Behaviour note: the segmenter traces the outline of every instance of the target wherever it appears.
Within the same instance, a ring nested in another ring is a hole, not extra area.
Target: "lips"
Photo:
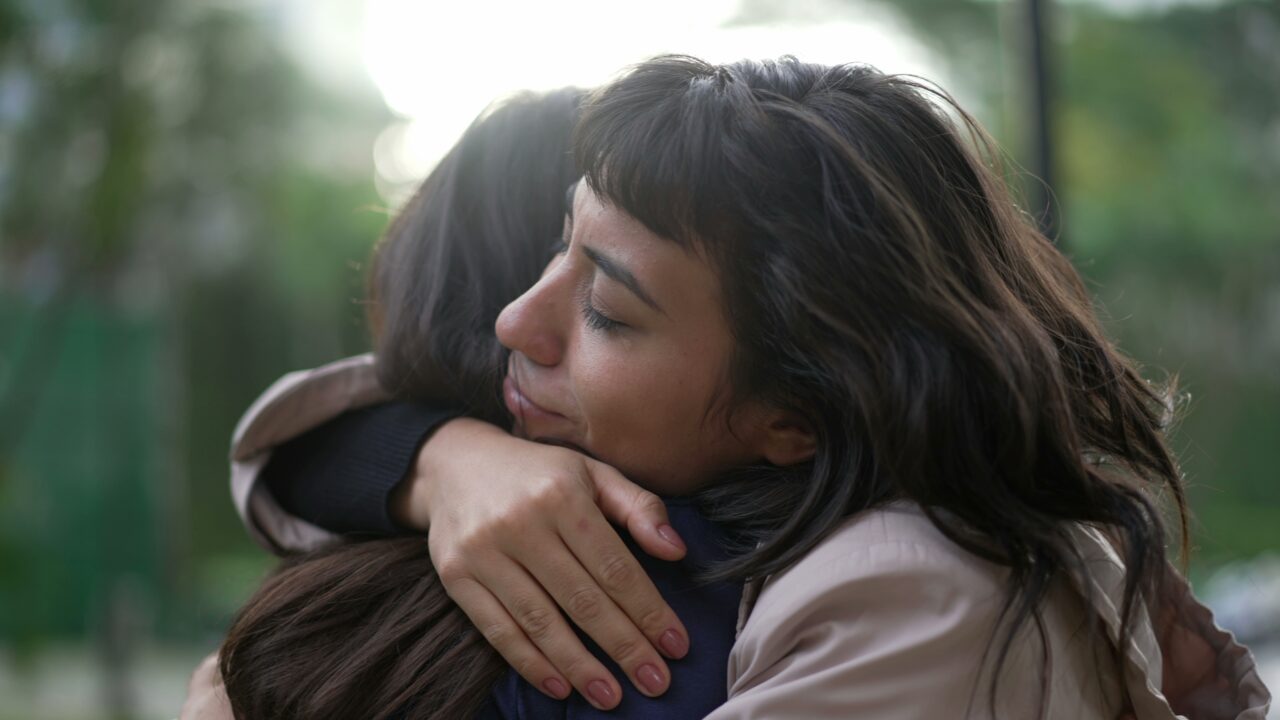
[[[565,416],[547,409],[535,403],[520,391],[510,375],[504,377],[503,386],[503,396],[507,408],[517,420],[525,424],[538,421],[564,420]]]

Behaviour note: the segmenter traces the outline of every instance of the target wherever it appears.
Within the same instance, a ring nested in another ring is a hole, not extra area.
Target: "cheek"
[[[574,386],[579,408],[586,423],[586,446],[603,461],[614,465],[637,481],[662,492],[684,492],[691,488],[674,486],[695,481],[686,475],[691,469],[707,467],[721,452],[725,441],[714,431],[723,429],[721,423],[706,420],[706,410],[721,382],[722,352],[705,347],[686,352],[666,347],[645,347],[640,343],[617,342],[582,355],[582,363],[576,367]]]
[[[611,346],[589,354],[579,374],[584,395],[583,402],[592,406],[587,409],[608,417],[631,417],[638,421],[646,419],[656,422],[661,419],[674,420],[674,409],[709,393],[708,380],[700,358],[685,359],[667,349],[646,347],[640,343],[615,342]]]
[[[594,440],[605,441],[624,433],[634,433],[643,430],[634,440],[648,440],[662,424],[662,419],[673,420],[673,415],[680,415],[680,408],[671,406],[676,399],[688,394],[688,378],[673,372],[672,363],[660,354],[645,352],[627,344],[614,342],[612,346],[584,354],[583,363],[578,367],[574,384],[580,407]]]

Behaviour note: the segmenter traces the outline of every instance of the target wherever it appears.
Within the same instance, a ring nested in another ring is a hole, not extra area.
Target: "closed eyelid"
[[[665,316],[670,316],[644,287],[630,270],[606,254],[594,248],[578,243],[577,245],[594,266],[606,276],[625,287],[646,305]],[[572,242],[574,220],[573,209],[577,189],[583,181],[580,179],[569,185],[566,190],[565,205],[566,209],[563,239],[565,249],[569,249]]]
[[[581,249],[584,255],[602,272],[608,277],[627,288],[631,293],[651,308],[666,316],[666,312],[644,288],[633,274],[619,263],[600,251],[582,244]]]

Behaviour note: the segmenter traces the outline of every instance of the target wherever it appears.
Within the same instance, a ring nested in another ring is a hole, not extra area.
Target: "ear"
[[[761,429],[757,447],[761,455],[771,464],[778,466],[794,465],[812,459],[816,451],[816,437],[809,422],[795,412],[776,410],[767,413],[764,424]]]

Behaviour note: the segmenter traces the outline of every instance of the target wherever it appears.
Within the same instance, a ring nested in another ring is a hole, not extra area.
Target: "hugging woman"
[[[283,550],[316,546],[332,531],[368,534],[430,529],[429,535],[336,544],[292,560],[252,598],[223,647],[220,669],[239,717],[537,717],[603,710],[643,697],[651,717],[829,717],[1262,718],[1269,700],[1246,651],[1217,629],[1168,562],[1160,496],[1184,539],[1187,515],[1179,473],[1162,437],[1170,401],[1105,339],[1076,271],[1010,200],[982,130],[939,91],[859,66],[826,67],[789,60],[716,66],[681,56],[645,62],[585,100],[571,142],[578,167],[561,249],[539,273],[506,262],[507,246],[473,253],[441,240],[449,222],[479,221],[487,188],[435,173],[379,251],[373,276],[376,363],[357,359],[284,381],[253,407],[237,434],[237,501],[251,529]],[[718,549],[655,587],[607,529],[606,516],[625,525],[641,550],[675,561],[682,523]],[[727,634],[721,683],[679,703],[681,662],[704,662]],[[737,598],[691,623],[674,608],[678,597]],[[402,457],[392,475],[332,472],[354,458]],[[485,304],[488,256],[501,283],[528,274],[504,304]],[[635,689],[623,690],[601,661],[612,657]],[[664,509],[616,473],[648,491],[684,500]],[[361,448],[407,434],[384,457]],[[266,467],[262,451],[302,433]],[[443,423],[418,447],[446,410],[472,415]],[[514,235],[477,228],[476,244]],[[492,320],[505,355],[483,333]],[[397,397],[400,404],[341,414]]]

